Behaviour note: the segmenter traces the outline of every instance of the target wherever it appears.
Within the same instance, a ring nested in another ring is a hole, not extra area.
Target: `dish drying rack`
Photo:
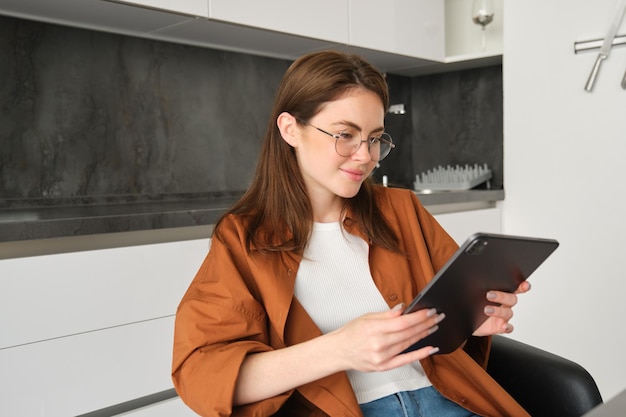
[[[414,184],[414,191],[431,190],[443,190],[447,191],[462,190],[468,190],[492,178],[492,171],[488,168],[487,164],[481,165],[476,164],[472,166],[468,165],[463,166],[457,165],[453,167],[449,165],[445,167],[441,166],[429,170],[417,175]]]

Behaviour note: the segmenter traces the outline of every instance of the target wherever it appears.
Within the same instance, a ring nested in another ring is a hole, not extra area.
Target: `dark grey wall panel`
[[[0,196],[8,198],[57,197],[92,195],[204,192],[219,190],[245,190],[250,179],[277,85],[289,62],[285,61],[51,25],[0,17],[0,103],[2,114],[0,126]]]
[[[393,104],[405,104],[407,113],[403,115],[387,114],[386,127],[398,145],[375,173],[377,178],[387,175],[391,184],[412,188],[415,175],[441,165],[487,164],[493,170],[492,188],[503,188],[502,168],[503,152],[503,123],[502,66],[490,67],[410,78],[391,75],[387,76]]]
[[[502,73],[501,66],[489,67],[416,78],[412,79],[412,90],[413,106],[411,113],[414,132],[413,158],[417,173],[440,165],[487,164],[493,171],[494,177],[491,184],[495,188],[502,188],[503,130],[503,108]]]
[[[277,85],[288,65],[288,61],[78,29],[0,16],[0,200],[27,199],[54,199],[114,196],[168,195],[243,191],[251,178]],[[403,103],[409,111],[404,115],[388,115],[385,124],[399,146],[374,174],[378,179],[385,173],[393,184],[411,188],[415,174],[439,164],[487,163],[495,170],[494,186],[502,186],[502,74],[500,66],[414,78],[388,75],[392,104]]]

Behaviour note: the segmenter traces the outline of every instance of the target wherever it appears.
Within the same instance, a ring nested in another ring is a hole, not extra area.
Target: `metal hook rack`
[[[578,41],[574,42],[574,53],[577,54],[580,52],[596,50],[601,49],[604,41],[603,38],[583,41]],[[603,59],[602,54],[602,50],[600,54],[585,86],[585,91],[589,92],[593,89],[593,85],[599,68],[599,65]],[[617,46],[626,45],[626,35],[616,35],[613,39],[611,46],[611,48]],[[626,90],[626,71],[620,83],[622,89]],[[604,59],[606,59],[605,55]]]
[[[601,48],[604,38],[600,38],[598,39],[589,40],[583,41],[578,41],[574,42],[574,53],[577,54],[577,53],[592,50],[596,50]],[[617,35],[613,40],[612,47],[620,45],[626,45],[626,34],[622,35]]]

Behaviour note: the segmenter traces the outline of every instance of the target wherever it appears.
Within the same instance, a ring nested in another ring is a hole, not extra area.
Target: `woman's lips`
[[[355,170],[343,169],[342,170],[347,176],[350,180],[355,181],[360,181],[363,179],[365,174],[364,171],[359,170]]]

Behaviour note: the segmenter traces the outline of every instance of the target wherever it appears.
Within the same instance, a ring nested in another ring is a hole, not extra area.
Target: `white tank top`
[[[323,333],[334,331],[350,321],[367,313],[387,311],[389,307],[372,279],[368,263],[369,248],[367,243],[359,237],[342,230],[340,223],[314,223],[311,238],[298,269],[295,286],[295,296]],[[412,364],[384,372],[363,372],[348,370],[347,374],[360,404],[372,401],[398,392],[418,389],[431,385],[418,360]]]

